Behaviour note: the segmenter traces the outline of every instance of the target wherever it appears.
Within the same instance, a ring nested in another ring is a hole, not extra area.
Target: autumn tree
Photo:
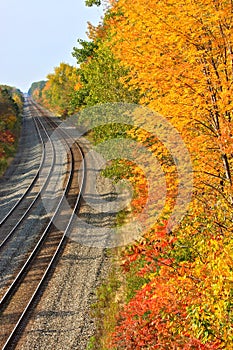
[[[121,80],[126,87],[140,90],[140,103],[148,106],[166,116],[171,123],[179,130],[190,152],[193,164],[194,180],[194,188],[193,199],[186,217],[174,232],[168,232],[165,222],[162,232],[156,227],[146,235],[144,244],[137,244],[125,252],[125,261],[129,270],[133,261],[139,261],[139,266],[144,266],[139,273],[149,281],[125,307],[119,318],[112,346],[121,349],[149,348],[200,349],[231,349],[233,344],[232,325],[232,236],[232,97],[232,2],[211,0],[203,1],[172,1],[118,0],[113,2],[111,21],[112,34],[109,46],[113,53],[127,73]],[[150,137],[146,140],[143,134],[137,130],[137,139],[145,144],[151,142]],[[153,126],[153,119],[146,118],[146,122]]]
[[[33,82],[31,85],[28,91],[28,94],[34,98],[37,102],[43,102],[41,101],[42,95],[42,91],[45,86],[46,82],[47,81],[41,80],[43,81]]]
[[[165,115],[172,115],[174,124],[185,134],[185,130],[195,127],[196,133],[191,134],[200,140],[205,138],[205,144],[210,143],[214,145],[208,161],[207,156],[203,158],[207,172],[212,175],[213,187],[219,193],[219,183],[224,181],[224,188],[228,188],[228,199],[231,203],[231,186],[232,182],[231,159],[231,124],[232,102],[231,96],[232,86],[232,1],[198,1],[194,3],[190,1],[162,1],[158,3],[139,0],[134,2],[128,1],[116,1],[114,11],[119,14],[113,17],[114,46],[113,50],[115,54],[121,61],[123,65],[130,68],[130,72],[126,79],[128,85],[139,87],[143,96],[141,102],[146,104]],[[212,157],[219,163],[214,170]],[[197,145],[194,141],[193,151]],[[218,182],[213,180],[218,178]]]
[[[21,115],[23,108],[23,102],[24,100],[21,91],[13,87],[2,85],[0,87],[0,174],[3,173],[7,166],[8,159],[13,156],[16,150],[18,137],[19,137],[20,127]]]
[[[44,104],[49,108],[53,110],[57,113],[62,116],[66,116],[74,113],[74,109],[70,102],[75,90],[75,86],[78,81],[77,68],[65,63],[61,63],[59,66],[54,68],[54,73],[48,74],[48,80],[45,85],[44,89],[42,91],[42,99]]]
[[[130,70],[124,80],[126,85],[139,88],[142,96],[141,102],[169,117],[169,119],[177,128],[186,142],[192,156],[195,175],[195,183],[198,199],[206,207],[208,216],[217,200],[224,204],[225,215],[218,215],[216,222],[220,227],[231,226],[232,188],[232,117],[232,101],[231,97],[232,87],[232,25],[231,2],[205,1],[178,1],[147,2],[142,0],[133,2],[124,0],[114,2],[112,21],[112,30],[114,34],[112,38],[114,54],[120,59],[122,65]]]

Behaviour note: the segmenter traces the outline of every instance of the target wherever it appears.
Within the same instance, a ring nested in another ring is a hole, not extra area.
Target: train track
[[[7,243],[13,236],[17,231],[17,229],[22,222],[30,212],[31,208],[35,205],[39,198],[41,193],[46,187],[50,179],[55,162],[55,150],[54,145],[51,141],[45,127],[40,120],[41,119],[34,118],[34,121],[39,138],[42,145],[42,152],[41,161],[36,173],[32,180],[21,196],[13,206],[2,219],[0,223],[1,236],[0,239],[0,252]],[[45,176],[43,184],[38,180],[39,176],[41,181],[43,170],[45,171]],[[46,144],[46,138],[43,138],[40,130],[40,126],[41,127],[48,141]]]
[[[3,188],[1,188],[0,217],[0,229],[7,220],[11,213],[15,211],[17,207],[33,186],[37,178],[45,157],[45,153],[43,147],[43,139],[35,120],[29,116],[28,104],[25,103],[23,119],[22,120],[22,131],[19,146],[19,151],[16,155],[13,164],[10,168],[10,173],[7,168],[6,173],[1,180],[1,186],[3,182]],[[4,197],[9,201],[11,205],[8,205],[9,203],[4,204]],[[32,135],[28,135],[28,130],[30,130]],[[4,187],[4,181],[9,185]],[[24,181],[22,181],[22,176],[25,175]],[[33,158],[33,162],[29,160]]]
[[[14,345],[27,321],[30,311],[41,293],[41,289],[49,275],[54,264],[62,249],[71,224],[78,207],[84,182],[84,169],[80,169],[80,164],[84,165],[82,151],[74,140],[70,140],[70,136],[65,131],[58,131],[57,135],[66,145],[69,169],[66,175],[66,180],[64,189],[59,201],[56,202],[56,207],[34,248],[28,255],[26,260],[3,296],[0,302],[0,317],[1,321],[0,343],[3,349],[7,349],[14,348]],[[11,230],[13,235],[15,235],[22,222],[26,220],[31,209],[37,201],[43,190],[45,196],[47,188],[51,191],[50,183],[56,157],[53,155],[51,164],[49,168],[49,174],[43,178],[42,185],[31,203],[31,207],[26,215],[21,216],[21,221],[19,225],[15,224],[16,228]],[[37,130],[42,129],[47,138],[46,145],[50,144],[52,148],[57,146],[51,145],[54,141],[47,131],[49,125],[51,134],[57,124],[46,116],[37,120]],[[27,196],[38,181],[39,175],[43,168],[46,157],[46,150],[44,151],[41,158],[40,169],[25,192]],[[9,215],[5,216],[3,223],[7,222],[11,217],[13,212],[20,207],[24,200],[22,196],[11,211]],[[5,244],[9,244],[11,234],[9,233],[6,237],[1,247],[4,251]],[[77,171],[81,171],[83,176],[80,186],[77,182]],[[33,109],[41,114],[42,110],[33,103]],[[45,150],[45,144],[42,148]],[[72,144],[72,147],[68,146]]]
[[[46,225],[54,210],[45,216],[45,212],[41,198],[42,193],[48,189],[50,180],[54,177],[53,174],[56,170],[58,158],[54,145],[46,129],[38,116],[38,112],[33,108],[28,112],[36,114],[33,118],[39,134],[39,138],[43,146],[43,150],[40,165],[34,178],[20,198],[6,216],[0,228],[0,262],[1,260],[0,269],[1,282],[0,299],[3,296],[9,285],[13,282],[14,278],[23,266],[34,246],[40,237],[44,226]],[[35,221],[36,216],[41,225],[32,225],[31,222]],[[67,153],[67,148],[64,153]]]

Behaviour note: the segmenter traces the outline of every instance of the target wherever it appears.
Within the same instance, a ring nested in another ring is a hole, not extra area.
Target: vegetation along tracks
[[[32,305],[39,296],[42,285],[48,276],[55,260],[62,248],[73,217],[77,209],[81,194],[81,191],[84,184],[84,169],[80,169],[80,164],[84,164],[82,152],[76,142],[72,142],[72,146],[68,147],[69,134],[59,131],[59,136],[66,144],[69,170],[66,175],[65,183],[65,187],[62,194],[56,202],[56,208],[54,212],[42,233],[33,250],[28,254],[26,260],[3,296],[0,302],[0,314],[1,324],[0,343],[3,349],[8,349],[12,347],[17,337],[27,318]],[[82,171],[82,182],[79,187],[77,183],[77,171]],[[55,124],[46,117],[43,117],[44,121],[47,125]],[[44,193],[46,197],[46,191],[52,191],[48,183]],[[67,201],[70,207],[67,210]],[[43,128],[41,123],[39,127]]]

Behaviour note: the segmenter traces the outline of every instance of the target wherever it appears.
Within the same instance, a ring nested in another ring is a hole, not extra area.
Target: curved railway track
[[[43,146],[43,150],[40,164],[38,169],[34,177],[29,185],[26,189],[23,194],[16,202],[0,221],[0,229],[2,226],[7,220],[12,213],[13,213],[23,200],[27,194],[32,188],[36,181],[39,175],[41,169],[45,160],[45,156],[44,141],[39,131],[37,123],[34,120],[40,141]]]
[[[0,302],[0,317],[1,321],[0,344],[4,350],[13,348],[16,341],[22,328],[26,323],[32,306],[39,297],[41,289],[49,275],[52,267],[60,253],[63,246],[73,218],[77,210],[79,203],[82,189],[84,185],[84,175],[85,169],[80,169],[80,164],[84,164],[82,151],[74,140],[70,140],[70,136],[65,131],[58,131],[59,137],[66,146],[69,168],[66,177],[65,187],[61,196],[56,203],[56,207],[34,248],[27,257],[22,267],[15,277],[13,281],[4,294]],[[51,133],[57,125],[46,116],[36,121],[37,125],[37,130],[43,129],[45,134],[50,145],[57,140],[52,140],[47,130],[49,125]],[[46,158],[46,150],[41,159],[40,168],[27,190],[25,191],[27,196],[38,181]],[[51,190],[49,183],[54,167],[53,161],[49,173],[43,180],[43,184],[40,188],[46,196],[46,190]],[[19,208],[24,199],[22,197],[10,211],[10,214],[4,218],[4,223],[11,217],[13,212]],[[80,185],[77,182],[77,172],[82,170],[82,181]],[[39,190],[31,203],[31,208],[39,198],[41,192]],[[32,108],[41,114],[42,110],[35,103]],[[21,221],[27,220],[28,212],[23,214]],[[3,241],[5,242],[0,249],[4,249],[4,244],[10,241],[11,236]],[[14,235],[20,225],[20,223],[14,231]],[[32,209],[28,207],[29,212]],[[43,148],[46,148],[44,143]],[[55,160],[56,156],[52,158]],[[72,144],[72,147],[68,146]]]
[[[0,223],[0,230],[1,234],[0,243],[0,252],[17,231],[17,229],[22,222],[26,217],[39,199],[41,193],[46,187],[50,179],[54,166],[56,158],[54,145],[51,141],[45,127],[39,119],[34,118],[35,125],[41,142],[43,151],[40,164],[35,176],[22,195],[4,217]],[[45,177],[44,182],[38,181],[39,175],[41,180],[42,178],[43,168],[45,168]],[[39,125],[40,125],[49,143],[46,143],[45,138],[43,138],[40,130],[39,129]],[[50,146],[50,150],[45,146]],[[38,188],[36,192],[35,190],[36,186]],[[49,150],[51,153],[49,155]]]
[[[9,216],[16,210],[18,206],[33,186],[36,181],[45,158],[42,136],[36,122],[29,114],[28,103],[25,102],[24,113],[22,120],[22,130],[19,145],[19,150],[14,159],[11,166],[0,180],[1,188],[0,194],[1,198],[0,205],[0,229]],[[7,181],[7,186],[4,186]],[[28,132],[30,130],[30,135]]]
[[[34,116],[34,121],[37,126],[37,132],[39,132],[40,139],[43,143],[43,151],[40,166],[37,171],[36,175],[23,194],[14,207],[9,210],[10,214],[5,216],[5,220],[0,229],[0,278],[0,287],[0,300],[5,292],[23,266],[40,237],[43,231],[43,227],[48,223],[49,217],[52,217],[54,210],[46,215],[41,199],[41,194],[47,190],[56,168],[56,161],[58,157],[55,151],[55,146],[42,122],[38,116]],[[37,219],[41,225],[35,225]],[[67,146],[65,152],[69,152]],[[17,195],[17,190],[15,194]]]

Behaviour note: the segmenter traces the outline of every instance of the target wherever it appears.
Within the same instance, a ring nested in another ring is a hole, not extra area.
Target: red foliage
[[[11,131],[7,130],[6,131],[0,132],[0,142],[7,144],[13,144],[15,141],[15,137]]]
[[[112,336],[112,342],[109,346],[110,349],[115,346],[119,349],[129,350],[142,349],[183,349],[196,349],[210,350],[219,349],[219,342],[209,342],[204,344],[199,340],[192,337],[188,332],[184,332],[187,317],[186,310],[186,304],[185,300],[181,300],[174,285],[168,283],[168,275],[172,276],[167,268],[164,277],[157,277],[156,282],[152,281],[143,288],[137,292],[136,296],[128,303],[120,314],[118,324]],[[180,328],[173,326],[177,323],[184,328]]]

